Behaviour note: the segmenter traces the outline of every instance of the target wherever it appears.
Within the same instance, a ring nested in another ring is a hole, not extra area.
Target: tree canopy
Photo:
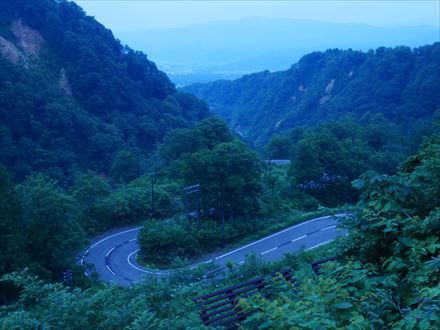
[[[168,131],[180,127],[189,127],[209,115],[206,104],[191,95],[178,92],[165,74],[141,52],[132,50],[114,38],[112,32],[87,15],[75,2],[46,0],[39,1],[18,0],[1,3],[0,35],[3,46],[12,51],[8,53],[0,52],[0,159],[10,172],[14,181],[20,181],[33,171],[39,171],[62,182],[68,182],[75,171],[86,170],[107,173],[116,171],[114,160],[120,161],[124,150],[128,150],[140,161],[147,157]],[[132,179],[116,175],[116,181]]]

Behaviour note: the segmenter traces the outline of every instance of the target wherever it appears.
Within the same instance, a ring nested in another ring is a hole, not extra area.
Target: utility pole
[[[225,220],[225,207],[226,205],[224,188],[222,187],[220,195],[220,199],[219,204],[221,211],[220,209],[221,221],[221,247],[224,248],[224,240],[225,232],[224,234]]]
[[[196,184],[196,185],[189,186],[184,188],[183,190],[185,195],[186,195],[185,202],[185,206],[186,212],[189,218],[190,224],[190,235],[192,231],[192,221],[189,210],[189,204],[188,199],[190,194],[196,193],[197,195],[196,203],[197,211],[197,218],[199,222],[200,220],[200,184]]]
[[[224,205],[222,205],[221,210],[221,222],[222,220],[221,229],[221,247],[224,248],[224,227],[225,223],[224,214]]]
[[[199,189],[197,191],[197,197],[196,201],[197,205],[197,219],[200,223],[201,212],[200,207],[200,186]]]
[[[150,174],[151,182],[151,196],[152,212],[154,216],[156,214],[155,203],[155,188],[156,178],[156,174],[155,172],[151,172]]]
[[[71,269],[65,269],[63,272],[63,281],[66,285],[71,286],[73,285],[73,273]]]

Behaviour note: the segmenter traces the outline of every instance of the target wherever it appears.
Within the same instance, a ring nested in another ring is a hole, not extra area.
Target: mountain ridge
[[[238,130],[245,136],[256,143],[257,147],[262,147],[272,135],[282,133],[296,126],[312,126],[326,121],[340,119],[347,116],[361,117],[369,113],[383,114],[389,121],[407,128],[409,119],[417,128],[417,124],[423,126],[439,108],[440,100],[436,91],[440,86],[440,55],[440,43],[412,49],[408,47],[387,48],[383,47],[366,52],[347,50],[331,49],[324,52],[314,52],[307,55],[287,70],[274,72],[265,71],[247,75],[233,81],[222,80],[204,84],[194,84],[181,88],[185,91],[192,93],[208,102],[212,112],[224,118],[232,128]]]
[[[266,69],[273,70],[285,70],[302,56],[313,51],[324,51],[329,48],[350,48],[364,51],[382,46],[392,47],[403,45],[414,47],[438,41],[438,27],[428,26],[411,26],[385,27],[354,23],[336,23],[308,20],[272,19],[250,18],[252,19],[235,20],[198,24],[187,27],[124,32],[119,32],[117,36],[139,49],[147,49],[150,57],[157,62],[160,68],[170,74],[170,78],[179,86],[193,82],[205,82],[210,79],[231,78],[238,78],[241,72],[250,73]],[[222,74],[216,74],[219,70]]]

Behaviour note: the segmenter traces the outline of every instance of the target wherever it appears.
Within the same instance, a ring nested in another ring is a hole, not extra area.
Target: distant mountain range
[[[402,45],[414,47],[439,41],[439,27],[423,26],[380,27],[361,24],[348,24],[306,20],[250,18],[241,20],[206,23],[180,28],[160,29],[118,33],[118,37],[133,48],[148,51],[149,58],[153,59],[163,71],[167,73],[172,81],[179,86],[195,82],[204,82],[217,79],[234,79],[246,73],[268,70],[273,71],[286,69],[304,55],[313,51],[324,51],[330,48],[340,48],[367,51],[381,46],[392,47]]]

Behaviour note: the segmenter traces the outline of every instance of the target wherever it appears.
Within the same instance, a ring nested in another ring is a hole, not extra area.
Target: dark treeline
[[[395,173],[398,164],[408,156],[411,148],[402,135],[397,125],[392,124],[381,115],[368,116],[361,121],[349,119],[322,124],[315,128],[295,128],[285,135],[276,135],[272,137],[264,150],[270,159],[291,159],[291,165],[289,171],[290,182],[298,189],[318,199],[320,203],[329,206],[356,202],[359,196],[357,191],[351,187],[351,182],[367,170],[374,170],[380,173],[389,174]]]

